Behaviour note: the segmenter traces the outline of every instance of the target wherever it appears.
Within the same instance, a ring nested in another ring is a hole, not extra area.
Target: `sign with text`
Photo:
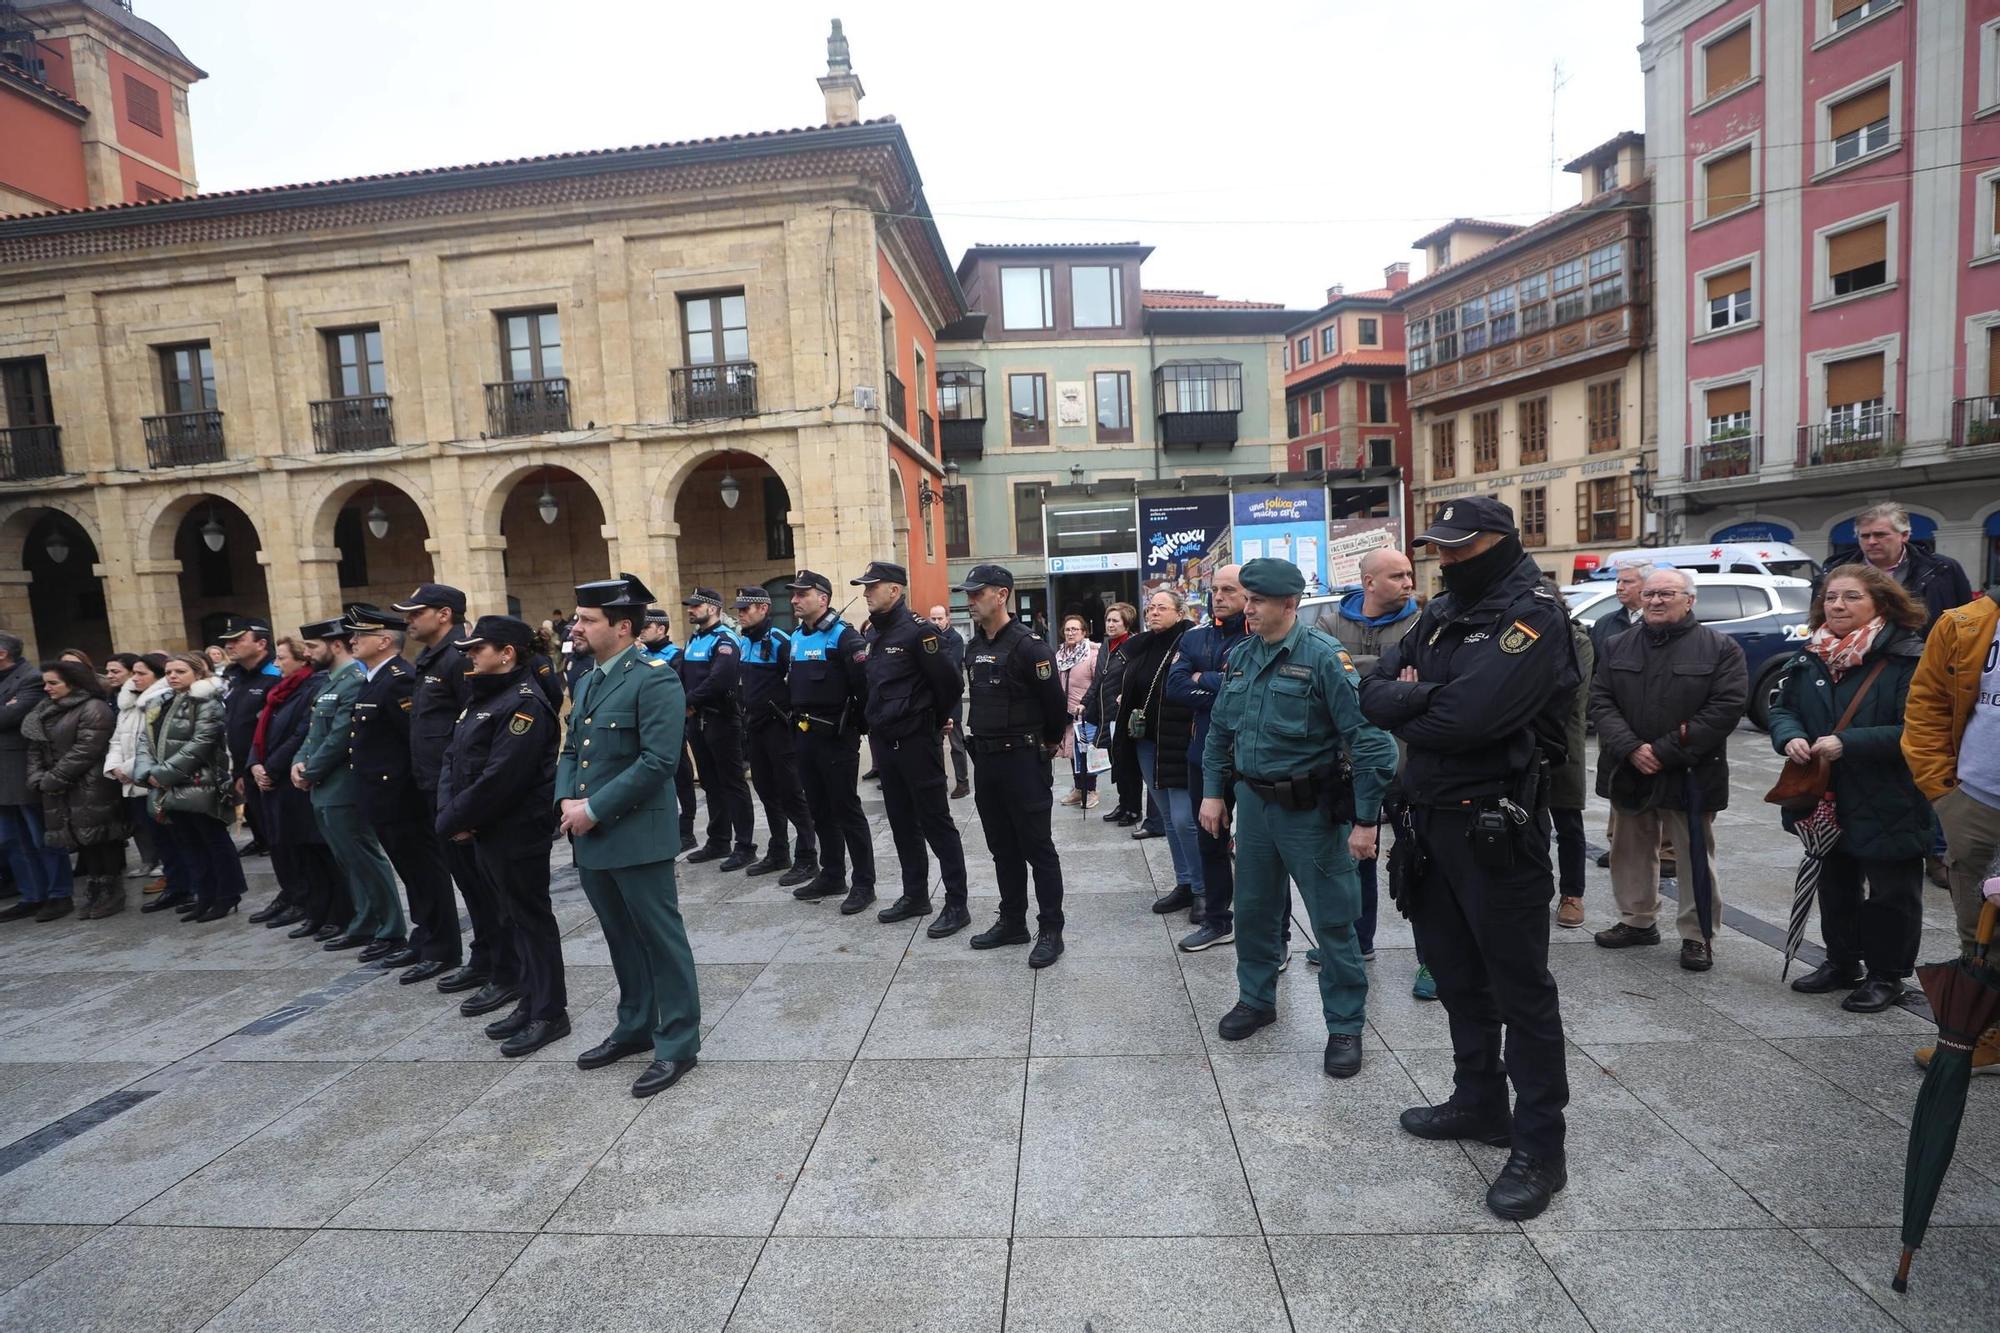
[[[1269,491],[1247,491],[1234,494],[1232,511],[1234,555],[1238,563],[1258,558],[1275,558],[1295,563],[1306,579],[1305,595],[1323,594],[1329,590],[1327,563],[1328,526],[1326,493],[1322,488]]]
[[[1173,496],[1140,498],[1140,529],[1142,593],[1147,595],[1164,588],[1174,588],[1198,602],[1214,569],[1229,561],[1230,508],[1228,495]]]
[[[1394,548],[1398,545],[1397,523],[1392,518],[1334,519],[1328,523],[1327,558],[1328,585],[1333,588],[1358,586],[1360,582],[1360,565],[1362,558],[1374,550]]]

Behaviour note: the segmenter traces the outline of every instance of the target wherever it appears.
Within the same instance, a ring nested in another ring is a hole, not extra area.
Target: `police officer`
[[[678,903],[673,850],[664,842],[671,775],[681,753],[687,710],[681,682],[665,664],[636,648],[636,635],[652,595],[637,578],[625,575],[577,587],[576,635],[593,665],[576,679],[568,731],[559,757],[555,790],[560,812],[559,831],[569,836],[582,887],[600,921],[619,985],[618,1022],[609,1038],[576,1057],[579,1069],[592,1070],[649,1050],[655,1059],[631,1088],[635,1097],[648,1097],[672,1085],[697,1063],[700,1019],[696,973]]]
[[[214,641],[223,646],[232,663],[223,671],[225,728],[236,796],[243,802],[245,821],[252,834],[252,842],[242,850],[244,857],[263,854],[270,850],[263,810],[265,797],[249,773],[255,731],[269,688],[277,683],[281,675],[272,659],[271,630],[267,623],[246,617],[231,615]],[[252,914],[248,920],[260,924],[274,919],[292,906],[295,889],[281,880],[280,892],[266,907]],[[273,856],[273,870],[278,872],[281,858]]]
[[[770,594],[760,586],[739,587],[735,601],[743,643],[741,666],[743,725],[753,787],[766,815],[769,839],[764,857],[749,867],[746,874],[754,876],[785,870],[778,884],[790,888],[811,882],[819,873],[814,829],[797,770],[798,753],[786,677],[791,664],[791,636],[772,623]],[[787,836],[787,822],[796,830],[795,858]]]
[[[693,632],[680,660],[680,677],[685,687],[689,736],[708,807],[707,842],[688,857],[690,864],[721,859],[720,871],[734,871],[750,864],[755,850],[752,807],[744,775],[740,689],[741,639],[722,620],[720,595],[710,588],[698,587],[683,601]]]
[[[429,979],[461,964],[463,953],[458,914],[442,849],[427,815],[427,803],[414,775],[410,724],[418,675],[400,652],[406,623],[401,616],[366,604],[354,604],[347,611],[354,654],[368,675],[354,708],[351,753],[361,808],[408,893],[412,931],[408,944],[379,958],[382,967],[407,969],[399,979],[403,985]]]
[[[858,792],[860,738],[865,726],[866,684],[862,636],[831,609],[832,583],[825,575],[803,568],[787,586],[798,630],[793,634],[788,684],[794,725],[800,740],[800,776],[819,842],[821,868],[811,881],[793,890],[795,899],[810,901],[846,893],[840,911],[853,916],[876,899],[872,835]],[[852,889],[846,884],[845,857],[853,861]]]
[[[1226,792],[1235,790],[1236,840],[1235,910],[1239,1000],[1217,1026],[1223,1040],[1240,1041],[1275,1019],[1276,982],[1291,897],[1287,879],[1296,882],[1319,939],[1322,961],[1319,984],[1327,1030],[1322,1070],[1332,1078],[1348,1078],[1360,1070],[1367,983],[1354,926],[1362,908],[1355,859],[1375,856],[1380,803],[1396,769],[1395,743],[1361,715],[1356,674],[1336,641],[1298,620],[1297,608],[1306,583],[1300,568],[1288,561],[1260,557],[1241,566],[1247,636],[1226,660],[1204,747],[1201,825],[1215,839],[1226,837]]]
[[[1403,1111],[1401,1125],[1416,1137],[1512,1144],[1512,1155],[1485,1198],[1490,1210],[1509,1221],[1534,1217],[1566,1183],[1563,1110],[1568,1096],[1557,988],[1547,966],[1551,877],[1546,773],[1565,754],[1564,723],[1578,676],[1565,610],[1520,544],[1511,509],[1488,496],[1450,501],[1416,542],[1436,545],[1446,591],[1431,601],[1412,629],[1387,651],[1362,685],[1363,711],[1408,746],[1399,786],[1407,807],[1390,872],[1451,1021],[1456,1068],[1454,1093],[1446,1103]],[[1514,1109],[1509,1116],[1507,1082],[1513,1083]]]
[[[959,590],[966,593],[975,628],[966,656],[969,691],[970,750],[977,777],[974,799],[996,869],[1000,898],[999,919],[969,942],[976,951],[1030,942],[1026,923],[1028,873],[1033,868],[1038,927],[1028,964],[1037,969],[1051,965],[1063,953],[1063,880],[1050,826],[1053,806],[1051,762],[1068,725],[1067,696],[1055,670],[1053,650],[1007,611],[1015,580],[1009,569],[992,563],[974,566]]]
[[[682,853],[690,851],[699,845],[695,835],[696,787],[693,761],[684,744],[682,757],[674,772]],[[683,649],[672,641],[670,613],[662,608],[649,608],[640,633],[640,644],[643,649],[675,670],[678,679]]]
[[[864,587],[873,636],[865,646],[867,728],[901,868],[903,892],[894,904],[878,913],[879,921],[891,923],[930,914],[928,846],[939,860],[947,902],[926,933],[933,938],[947,937],[969,924],[966,871],[960,834],[950,813],[942,750],[942,726],[951,718],[963,692],[963,677],[945,652],[936,628],[913,612],[906,601],[907,571],[897,564],[875,560],[851,585]]]
[[[453,644],[470,661],[466,705],[458,718],[441,764],[434,831],[439,837],[472,850],[486,882],[496,890],[521,968],[520,996],[512,1013],[484,1028],[506,1057],[522,1057],[571,1033],[559,929],[550,902],[550,845],[556,830],[554,779],[560,726],[528,663],[535,631],[519,618],[483,615],[469,635]]]

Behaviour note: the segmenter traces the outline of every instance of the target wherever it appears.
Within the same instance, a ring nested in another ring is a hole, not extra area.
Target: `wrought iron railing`
[[[1951,447],[1972,447],[2000,443],[2000,395],[1961,398],[1954,401]]]
[[[907,430],[908,422],[906,410],[906,397],[904,385],[893,372],[886,372],[886,389],[885,398],[886,410],[891,420],[899,427]]]
[[[315,451],[322,454],[341,453],[390,447],[396,443],[392,415],[392,398],[388,395],[365,395],[354,397],[310,402]]]
[[[541,379],[519,380],[485,384],[485,395],[489,435],[499,437],[541,434],[571,430],[569,382],[565,376]]]
[[[1701,444],[1691,444],[1686,447],[1685,478],[1692,482],[1717,481],[1754,475],[1762,466],[1762,436],[1745,434],[1713,439]]]
[[[1796,466],[1805,468],[1890,458],[1901,449],[1900,413],[1884,411],[1799,427]]]
[[[221,461],[227,457],[223,425],[223,413],[217,409],[142,417],[149,468],[167,468],[194,465]]]
[[[757,413],[756,368],[755,362],[741,361],[675,368],[671,372],[672,409],[675,419],[683,421],[751,416]]]
[[[1238,413],[1234,411],[1198,411],[1192,412],[1162,413],[1158,418],[1160,442],[1163,448],[1200,448],[1213,446],[1232,447],[1238,440]]]
[[[64,471],[60,439],[60,427],[53,425],[32,425],[0,430],[0,481],[26,480],[61,475]]]

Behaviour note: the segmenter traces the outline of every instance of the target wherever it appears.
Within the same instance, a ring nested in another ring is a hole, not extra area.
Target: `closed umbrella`
[[[1837,843],[1841,834],[1832,793],[1823,794],[1810,814],[1795,824],[1794,830],[1805,852],[1798,869],[1788,926],[1781,980],[1785,977],[1800,948],[1826,855]]]
[[[1710,874],[1699,779],[1693,765],[1683,770],[1683,794],[1688,836],[1687,852],[1691,863],[1689,876],[1704,942],[1712,943],[1714,931],[1714,889]],[[1683,745],[1687,744],[1689,728],[1685,722],[1679,727],[1679,738]]]

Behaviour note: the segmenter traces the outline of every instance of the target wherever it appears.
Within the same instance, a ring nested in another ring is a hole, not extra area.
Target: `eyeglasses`
[[[1828,591],[1822,596],[1825,603],[1851,603],[1872,602],[1872,596],[1864,590],[1856,589],[1847,591]]]
[[[1669,601],[1690,595],[1684,592],[1673,591],[1647,590],[1640,594],[1642,600],[1651,601]]]

